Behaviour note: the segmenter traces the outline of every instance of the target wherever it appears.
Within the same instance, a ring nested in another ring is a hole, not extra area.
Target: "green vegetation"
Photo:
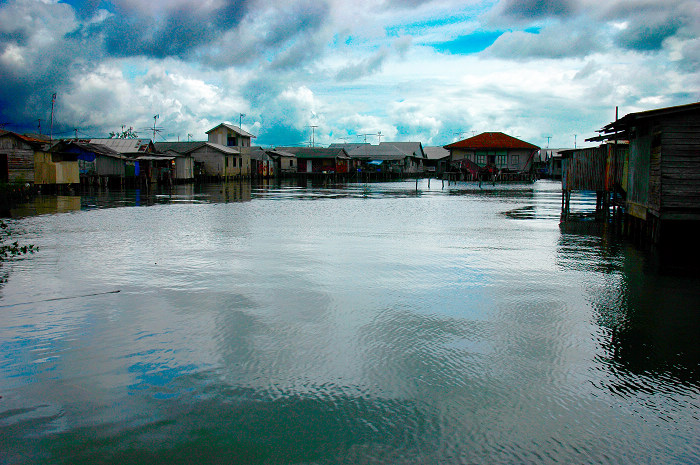
[[[0,267],[3,262],[38,251],[38,247],[32,244],[26,245],[20,245],[18,241],[12,241],[12,232],[9,225],[4,220],[0,219]],[[7,273],[0,277],[0,283],[7,281]]]

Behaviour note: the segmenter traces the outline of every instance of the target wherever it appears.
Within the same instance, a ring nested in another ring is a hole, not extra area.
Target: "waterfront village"
[[[597,196],[597,209],[623,217],[623,229],[630,235],[653,244],[686,240],[700,231],[700,102],[628,114],[601,127],[598,136],[587,140],[598,145],[585,148],[543,148],[501,132],[486,132],[440,147],[425,146],[420,142],[335,143],[325,147],[276,147],[267,149],[251,145],[254,135],[233,124],[222,123],[206,131],[206,141],[161,142],[131,137],[51,140],[45,136],[0,130],[0,183],[33,187],[44,192],[59,192],[66,188],[171,186],[175,184],[199,181],[294,177],[321,179],[334,182],[361,182],[426,177],[451,181],[530,182],[543,177],[561,179],[563,218],[570,212],[570,195],[576,191],[594,191]]]

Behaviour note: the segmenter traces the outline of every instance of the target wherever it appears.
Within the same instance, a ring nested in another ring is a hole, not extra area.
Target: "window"
[[[235,168],[237,163],[236,160],[236,158],[233,158],[233,167]]]
[[[486,155],[479,154],[477,155],[476,156],[476,161],[477,165],[485,165],[486,163]]]
[[[503,167],[507,166],[507,155],[498,155],[496,158],[496,165],[499,167]]]
[[[229,135],[227,138],[227,146],[237,146],[237,138],[234,136]]]
[[[225,167],[227,167],[228,169],[229,165],[229,157],[227,156],[225,156]]]
[[[289,166],[292,167],[294,166],[293,160],[289,160]]]
[[[512,155],[511,158],[511,165],[518,166],[519,164],[519,155]]]

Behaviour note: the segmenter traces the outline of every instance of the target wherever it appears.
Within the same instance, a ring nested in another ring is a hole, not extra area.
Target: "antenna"
[[[37,130],[38,128],[38,133],[41,134],[41,119],[36,120],[38,121],[38,125]]]
[[[190,140],[193,136],[194,135],[189,133],[187,134],[188,142],[190,141]]]
[[[575,150],[577,148],[577,144],[576,140],[577,138],[577,134],[574,134],[575,141],[574,146]]]
[[[379,134],[372,133],[358,134],[357,133],[357,137],[364,137],[364,142],[367,143],[367,136],[373,136],[381,134],[381,132],[379,132]]]
[[[377,135],[378,137],[378,142],[380,145],[381,141],[381,137],[382,137],[381,131],[378,131]]]
[[[240,113],[239,116],[239,127],[242,131],[242,118],[246,116],[245,114]]]
[[[550,138],[551,140],[552,136],[546,136],[547,140],[547,148],[549,148]]]

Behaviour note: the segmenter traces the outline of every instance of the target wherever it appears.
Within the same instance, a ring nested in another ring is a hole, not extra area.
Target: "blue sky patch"
[[[452,40],[444,42],[430,44],[433,48],[439,52],[460,55],[466,55],[481,52],[493,44],[503,33],[503,31],[479,31],[468,35],[461,36]]]

